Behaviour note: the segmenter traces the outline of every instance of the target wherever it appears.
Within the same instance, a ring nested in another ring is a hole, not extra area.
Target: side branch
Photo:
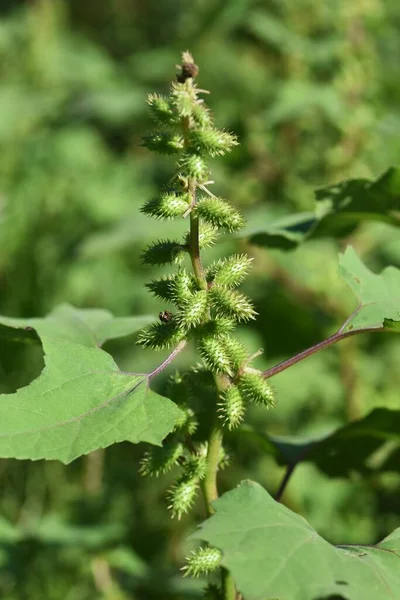
[[[330,346],[344,339],[361,333],[372,332],[381,332],[388,331],[388,329],[381,327],[369,327],[371,328],[357,329],[351,331],[343,332],[340,330],[325,340],[311,347],[288,359],[283,361],[272,367],[266,370],[262,373],[265,378],[271,377],[283,371],[297,363],[318,352],[329,346]]]
[[[152,379],[165,369],[176,357],[184,348],[188,342],[186,340],[182,340],[165,360],[157,367],[153,371],[148,374],[148,380]]]

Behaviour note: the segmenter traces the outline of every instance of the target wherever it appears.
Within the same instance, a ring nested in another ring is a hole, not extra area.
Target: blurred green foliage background
[[[208,100],[218,125],[238,133],[241,145],[226,159],[213,161],[214,190],[243,210],[250,224],[270,221],[294,212],[314,210],[314,188],[348,178],[377,176],[390,165],[399,165],[400,151],[400,6],[397,0],[191,0],[102,0],[2,0],[0,7],[0,314],[19,317],[42,316],[60,302],[110,309],[117,315],[157,313],[163,308],[143,286],[157,271],[141,265],[140,250],[154,239],[182,228],[148,220],[139,211],[140,204],[170,178],[174,164],[153,156],[140,145],[141,136],[151,127],[145,104],[146,93],[167,91],[182,50],[190,49],[200,67],[199,86],[211,90]],[[122,444],[80,459],[67,467],[54,462],[0,461],[0,597],[5,600],[139,600],[200,598],[201,582],[182,580],[179,569],[190,545],[184,540],[204,516],[200,500],[192,516],[172,523],[164,505],[167,480],[141,479],[136,470],[143,448]],[[242,328],[239,333],[252,350],[266,350],[258,365],[263,369],[323,339],[337,328],[354,307],[354,299],[337,275],[337,253],[349,242],[375,271],[389,264],[400,266],[399,234],[386,224],[363,224],[349,240],[314,240],[289,253],[254,248],[240,239],[228,239],[205,254],[206,262],[236,249],[253,254],[255,266],[244,290],[255,300],[260,316],[256,323]],[[349,339],[274,378],[279,406],[268,414],[254,409],[249,420],[270,433],[304,435],[326,430],[362,416],[376,406],[399,407],[400,348],[396,337],[366,336]],[[304,515],[322,536],[335,543],[374,543],[400,524],[400,478],[397,469],[369,477],[327,478],[311,464],[299,466],[283,498],[288,506]],[[41,351],[4,340],[0,349],[0,391],[8,394],[36,377],[44,366]],[[229,489],[244,478],[253,478],[274,494],[284,471],[268,456],[238,443],[239,457],[221,477],[221,490]],[[121,368],[147,372],[164,357],[136,348],[134,338],[107,345]],[[173,367],[184,368],[198,359],[190,349]],[[161,392],[165,389],[166,373],[155,382]]]

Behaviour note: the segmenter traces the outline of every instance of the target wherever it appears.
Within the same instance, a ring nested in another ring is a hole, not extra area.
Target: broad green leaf
[[[245,232],[250,242],[257,245],[271,248],[292,249],[302,242],[312,238],[329,237],[336,237],[341,238],[352,233],[359,224],[364,221],[381,221],[400,228],[400,168],[391,168],[375,181],[363,179],[349,180],[323,188],[317,189],[315,193],[317,204],[314,213],[301,213],[283,218]]]
[[[23,319],[0,316],[0,337],[6,337],[16,341],[37,339],[34,330],[41,336],[46,336],[55,339],[63,339],[75,342],[82,345],[92,347],[101,347],[106,341],[135,333],[154,320],[154,316],[114,317],[109,311],[101,309],[79,309],[67,304],[56,307],[47,317],[39,318]]]
[[[359,307],[345,325],[343,331],[350,331],[354,329],[359,329],[384,326],[397,331],[400,320],[400,270],[393,267],[388,267],[379,275],[372,273],[361,261],[351,246],[340,257],[340,273],[359,299]]]
[[[223,552],[223,566],[230,570],[240,591],[247,600],[316,600],[331,594],[343,595],[347,600],[357,600],[398,599],[400,587],[400,528],[375,546],[333,546],[325,540],[300,516],[274,500],[260,485],[246,480],[236,489],[225,494],[213,504],[217,513],[202,524],[199,531],[194,534],[195,538],[204,540],[217,547]]]
[[[315,216],[311,213],[306,212],[288,216],[266,224],[262,228],[258,225],[250,230],[246,229],[244,233],[248,236],[248,241],[253,244],[270,248],[277,248],[285,250],[289,250],[294,248],[304,240],[305,236],[315,222]]]
[[[312,462],[323,472],[332,477],[345,476],[354,471],[366,473],[376,469],[381,470],[387,470],[389,465],[380,461],[369,463],[376,452],[388,442],[396,442],[400,445],[400,410],[392,410],[384,408],[377,408],[364,418],[330,432],[317,436],[299,438],[268,435],[262,432],[256,432],[248,427],[238,431],[236,435],[258,446],[265,452],[273,455],[279,464],[294,465],[300,462]],[[400,470],[400,462],[396,468]]]
[[[55,459],[67,463],[81,455],[117,442],[128,441],[135,443],[143,441],[158,445],[173,428],[180,411],[169,399],[160,396],[149,389],[149,382],[146,375],[121,372],[110,355],[98,348],[91,348],[68,341],[41,336],[45,357],[45,367],[40,376],[27,387],[19,389],[16,393],[2,395],[0,401],[0,456],[24,459]]]
[[[400,218],[396,211],[400,211],[400,168],[390,168],[384,174],[374,181],[363,179],[350,180],[316,190],[317,205],[316,210],[317,223],[311,233],[312,237],[333,236],[342,237],[348,235],[362,221],[381,221],[400,227]]]

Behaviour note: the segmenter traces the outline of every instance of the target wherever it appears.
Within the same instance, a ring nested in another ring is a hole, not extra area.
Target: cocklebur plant
[[[214,514],[213,502],[218,498],[217,475],[227,462],[227,453],[223,445],[224,433],[238,428],[244,420],[248,404],[257,404],[269,408],[275,405],[275,394],[268,378],[321,348],[315,347],[263,373],[252,367],[253,357],[234,335],[236,325],[256,319],[257,315],[251,301],[237,289],[251,268],[252,259],[245,254],[236,254],[220,259],[205,268],[201,251],[216,242],[219,234],[238,233],[245,223],[242,215],[230,202],[214,195],[208,159],[230,152],[238,143],[234,134],[217,128],[203,98],[207,92],[199,88],[195,82],[199,70],[189,52],[184,52],[177,77],[168,96],[150,95],[147,101],[158,129],[144,138],[144,145],[151,151],[172,157],[175,161],[175,174],[163,191],[143,204],[142,212],[155,219],[184,219],[188,224],[188,231],[182,240],[161,239],[151,244],[143,253],[143,261],[150,265],[170,265],[171,272],[147,284],[151,293],[169,308],[160,312],[158,321],[150,324],[139,333],[138,344],[154,349],[175,348],[170,357],[174,358],[189,340],[195,344],[203,363],[183,375],[177,374],[170,379],[168,395],[180,406],[183,415],[161,448],[153,447],[142,457],[141,472],[145,475],[158,476],[176,467],[181,471],[166,494],[172,517],[180,518],[191,509],[199,492],[203,493],[208,517]],[[185,575],[197,577],[221,570],[221,583],[209,583],[202,598],[217,600],[234,600],[242,598],[230,573],[221,564],[223,553],[215,545],[201,546],[189,556],[183,569]],[[199,399],[200,403],[210,398],[209,432],[208,439],[193,441],[192,436],[197,431]],[[346,322],[336,335],[325,341],[327,345],[354,333]]]
[[[205,269],[200,250],[214,243],[220,234],[239,232],[245,222],[239,211],[226,200],[215,196],[211,190],[209,159],[229,152],[238,142],[234,134],[217,128],[203,98],[206,93],[195,84],[198,68],[189,52],[182,55],[182,64],[168,96],[149,95],[148,104],[158,129],[145,137],[143,143],[151,151],[175,157],[176,172],[164,190],[144,203],[142,212],[155,219],[187,219],[189,230],[182,240],[158,240],[143,252],[143,262],[152,265],[169,265],[176,267],[170,273],[150,282],[147,288],[159,299],[174,306],[174,310],[161,312],[158,321],[149,325],[139,333],[138,344],[155,349],[164,349],[193,340],[204,365],[178,382],[185,390],[173,395],[183,409],[185,417],[161,448],[153,448],[144,455],[141,467],[142,474],[159,476],[178,464],[182,472],[168,492],[168,505],[173,516],[179,518],[191,509],[199,490],[203,492],[209,516],[213,512],[212,503],[217,497],[216,473],[226,464],[226,453],[222,444],[224,429],[234,429],[243,421],[247,405],[251,402],[271,407],[275,401],[273,390],[262,374],[251,366],[252,359],[241,342],[233,336],[236,325],[256,318],[256,313],[249,299],[237,289],[251,267],[251,259],[245,254],[235,255],[216,261]],[[210,419],[211,429],[208,440],[194,444],[190,437],[196,428],[196,415],[189,376],[196,377],[196,386],[207,386],[214,397],[214,414]],[[195,575],[218,569],[221,554],[216,548],[203,548],[193,555],[188,562],[185,573]],[[226,599],[235,596],[233,580],[223,571],[222,585]]]
[[[217,129],[202,97],[206,93],[194,84],[199,70],[187,52],[168,96],[150,95],[148,103],[158,129],[143,140],[146,147],[175,161],[175,173],[161,193],[143,203],[143,212],[150,217],[163,220],[180,219],[189,226],[182,239],[158,239],[142,252],[144,263],[164,266],[164,275],[147,283],[149,290],[160,302],[159,316],[116,317],[102,309],[79,309],[63,304],[43,318],[20,319],[0,316],[0,334],[18,342],[41,343],[46,365],[35,381],[11,394],[0,394],[0,456],[34,460],[43,459],[70,462],[83,455],[121,441],[150,443],[138,468],[142,475],[176,477],[166,493],[166,504],[172,517],[179,520],[191,510],[199,494],[204,497],[207,518],[192,537],[202,542],[188,557],[182,574],[209,579],[202,600],[314,600],[344,594],[351,600],[397,597],[400,586],[400,538],[398,530],[376,546],[333,546],[321,538],[306,521],[279,503],[297,464],[306,457],[329,476],[347,475],[350,470],[368,471],[370,454],[388,442],[400,441],[400,410],[377,409],[361,419],[315,441],[275,438],[244,422],[249,405],[272,408],[277,400],[269,379],[319,351],[352,336],[367,332],[400,331],[400,270],[388,266],[379,276],[369,271],[350,246],[339,258],[340,273],[359,300],[356,308],[334,335],[262,372],[254,368],[254,357],[235,336],[236,325],[256,320],[255,308],[239,288],[251,267],[250,257],[236,253],[205,265],[202,253],[223,234],[240,232],[245,220],[231,203],[213,195],[209,159],[225,154],[238,143],[233,134]],[[246,233],[245,238],[255,244],[288,248],[327,231],[332,235],[349,235],[363,219],[380,221],[399,227],[400,170],[392,168],[375,181],[351,180],[318,191],[317,200],[327,200],[311,220],[309,213],[289,222]],[[257,483],[247,482],[218,498],[218,473],[234,459],[235,444],[228,451],[224,443],[229,434],[231,440],[257,445],[259,452],[268,452],[287,469],[274,499]],[[120,370],[109,353],[102,348],[106,341],[139,332],[139,345],[156,350],[170,349],[168,357],[149,373],[133,373]],[[168,376],[163,397],[151,390],[152,382],[189,343],[197,348],[199,362],[187,371]],[[348,450],[351,440],[358,445],[356,454]]]

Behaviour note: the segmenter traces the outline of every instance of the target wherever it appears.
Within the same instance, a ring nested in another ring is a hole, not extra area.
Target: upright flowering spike
[[[212,195],[208,158],[224,154],[237,144],[236,136],[214,126],[212,116],[201,96],[204,92],[194,82],[199,70],[189,52],[184,52],[177,76],[168,96],[150,95],[147,103],[155,120],[162,128],[145,136],[144,143],[151,151],[172,156],[176,169],[164,191],[144,203],[142,213],[156,219],[186,219],[189,229],[181,241],[163,239],[151,244],[143,254],[144,262],[151,265],[179,265],[173,274],[164,274],[147,285],[150,291],[164,303],[160,308],[159,321],[148,326],[139,334],[139,343],[146,347],[158,349],[179,345],[153,374],[157,373],[174,358],[181,347],[180,340],[195,339],[204,365],[193,368],[183,375],[176,374],[168,382],[168,395],[182,410],[173,430],[161,448],[152,448],[142,459],[141,472],[157,476],[178,465],[182,473],[167,493],[172,516],[180,518],[193,507],[200,484],[208,506],[211,501],[217,471],[227,464],[228,458],[222,446],[221,431],[224,427],[231,429],[238,427],[243,420],[248,402],[257,402],[269,406],[273,401],[272,390],[261,374],[247,367],[250,360],[244,345],[231,334],[237,323],[255,318],[255,311],[249,300],[235,289],[242,282],[250,267],[251,258],[238,254],[216,261],[206,270],[203,265],[201,250],[213,244],[220,234],[239,231],[245,223],[239,211],[227,201]],[[185,570],[188,575],[205,575],[220,567],[222,556],[218,549],[207,546],[199,549],[190,556]],[[223,600],[224,592],[217,585],[209,585],[204,596],[205,600]],[[209,411],[213,412],[213,424],[208,442],[204,440],[204,417]],[[175,304],[173,312],[165,310],[165,301]],[[221,420],[214,427],[215,416]],[[197,429],[196,440],[190,438]],[[193,271],[187,270],[190,263]]]

